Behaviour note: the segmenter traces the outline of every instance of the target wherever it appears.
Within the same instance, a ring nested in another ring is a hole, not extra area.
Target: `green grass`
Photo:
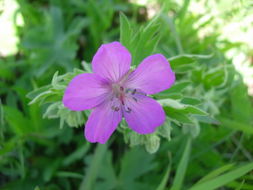
[[[43,190],[77,189],[84,190],[163,190],[234,189],[251,190],[253,181],[253,143],[252,139],[253,129],[253,110],[252,97],[247,94],[247,87],[243,82],[244,76],[237,72],[232,61],[241,53],[250,58],[252,54],[250,42],[233,42],[223,33],[225,26],[252,16],[253,12],[250,1],[240,1],[240,3],[231,3],[227,0],[211,3],[205,6],[204,13],[198,13],[198,9],[192,11],[197,1],[186,1],[182,3],[173,0],[165,1],[160,0],[149,2],[146,7],[123,0],[104,1],[100,0],[55,0],[47,1],[15,0],[19,7],[17,14],[22,16],[24,25],[19,25],[15,16],[9,22],[15,28],[18,40],[17,51],[0,57],[0,188],[6,190],[12,189]],[[106,145],[89,144],[83,136],[83,127],[89,115],[89,111],[73,112],[64,107],[61,100],[66,86],[72,78],[78,74],[91,71],[90,62],[99,45],[112,41],[119,41],[128,48],[133,57],[133,70],[146,56],[156,53],[161,53],[167,58],[176,74],[176,82],[172,88],[152,96],[161,103],[166,113],[166,122],[155,133],[148,135],[139,135],[129,129],[124,120]],[[155,16],[151,18],[146,14],[151,10],[147,7],[157,8]],[[0,3],[0,20],[8,9]],[[244,27],[245,35],[251,29],[247,23]],[[216,10],[219,14],[219,20],[213,14]],[[8,47],[0,43],[0,50]],[[231,56],[227,56],[230,51],[236,52]]]

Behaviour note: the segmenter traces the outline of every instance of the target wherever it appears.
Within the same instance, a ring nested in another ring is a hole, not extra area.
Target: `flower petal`
[[[65,106],[71,110],[76,111],[80,111],[93,108],[101,103],[107,98],[109,93],[110,93],[107,82],[96,74],[84,73],[85,74],[80,74],[73,78],[67,87],[64,94],[63,101],[64,106]]]
[[[132,129],[138,133],[141,134],[147,134],[155,132],[155,128],[163,124],[165,120],[165,114],[163,109],[161,105],[153,99],[147,96],[143,96],[142,98],[134,99],[136,100],[128,98],[126,102],[126,108],[124,111],[124,116],[126,121],[130,127]],[[130,112],[128,111],[131,110]]]
[[[150,94],[154,94],[162,91],[167,89],[171,87],[175,80],[175,75],[171,68],[169,63],[165,57],[163,55],[159,54],[155,54],[148,57],[143,60],[136,70],[133,71],[130,75],[127,82],[127,86],[130,88],[139,89],[143,90],[145,93]]]
[[[98,142],[102,144],[106,143],[106,142],[115,130],[120,122],[122,118],[122,113],[120,109],[116,111],[112,109],[112,102],[105,102],[99,106],[94,110],[93,111],[89,117],[87,122],[85,126],[85,136],[88,141],[92,143]]]
[[[114,42],[106,44],[105,44],[100,47],[93,58],[92,63],[92,68],[93,72],[99,75],[104,78],[109,79],[112,81],[116,82],[117,81],[129,71],[131,63],[131,55],[127,49],[118,42]]]

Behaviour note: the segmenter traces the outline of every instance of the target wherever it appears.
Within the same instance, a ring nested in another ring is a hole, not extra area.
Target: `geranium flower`
[[[92,61],[92,69],[93,73],[88,73],[80,74],[73,78],[67,87],[64,94],[63,101],[64,105],[71,110],[76,111],[80,111],[89,109],[93,109],[85,126],[85,136],[88,141],[93,143],[98,142],[103,144],[107,141],[123,118],[125,119],[131,129],[140,134],[146,134],[153,133],[157,127],[163,124],[166,116],[162,107],[157,101],[148,96],[165,90],[171,87],[175,80],[175,75],[171,68],[169,63],[163,55],[159,54],[152,55],[145,58],[135,70],[130,71],[131,59],[131,55],[129,51],[118,42],[112,42],[101,46],[96,53]]]

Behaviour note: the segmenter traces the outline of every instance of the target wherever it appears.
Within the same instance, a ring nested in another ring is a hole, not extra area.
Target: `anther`
[[[112,106],[111,109],[115,111],[119,111],[119,107]]]
[[[133,95],[136,93],[136,89],[135,88],[132,92],[132,96]]]
[[[132,97],[135,101],[136,102],[137,102],[137,98],[133,97]]]
[[[124,91],[124,89],[121,85],[120,87],[120,90],[123,91]]]
[[[128,114],[129,113],[132,111],[131,108],[127,107],[127,109],[125,110]]]

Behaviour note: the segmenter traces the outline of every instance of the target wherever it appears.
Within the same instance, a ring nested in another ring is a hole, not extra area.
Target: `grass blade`
[[[186,144],[183,155],[180,161],[179,165],[177,169],[175,178],[172,185],[171,190],[181,190],[181,189],[185,175],[188,164],[188,162],[190,155],[191,149],[191,145],[192,141],[190,136],[189,136],[187,141]]]
[[[253,170],[253,162],[246,164],[243,166],[241,166],[234,170],[213,179],[203,183],[197,184],[190,188],[190,190],[204,190],[202,189],[208,190],[212,190],[221,187],[230,182],[236,179]]]

